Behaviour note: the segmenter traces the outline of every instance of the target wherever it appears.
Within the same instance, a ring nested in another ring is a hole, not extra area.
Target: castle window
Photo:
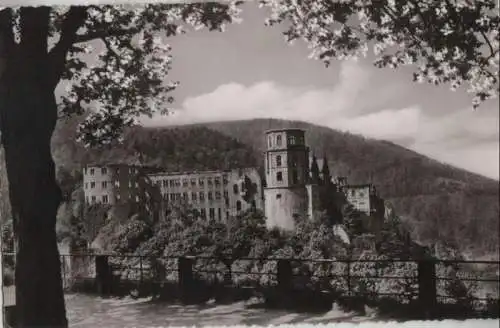
[[[238,200],[236,203],[236,209],[237,211],[241,211],[242,204],[241,206],[241,201]]]
[[[209,186],[213,184],[213,182],[211,177],[210,177],[208,178],[207,179],[207,183]]]
[[[291,145],[295,145],[295,141],[296,142],[295,136],[290,136],[288,139],[288,143]]]
[[[102,198],[103,203],[107,204],[108,202],[108,195],[103,195]]]
[[[196,180],[197,179],[193,178],[191,180],[191,186],[196,186]]]
[[[221,198],[221,193],[218,191],[216,191],[215,194],[215,198],[216,200],[220,200]]]
[[[207,197],[208,195],[208,200],[211,200],[209,201],[213,200],[213,196],[211,191],[209,191]]]
[[[199,198],[201,202],[204,202],[205,198],[205,196],[204,192],[199,192]]]
[[[181,183],[180,179],[176,179],[175,182],[175,184],[178,188],[181,184]]]
[[[187,187],[188,186],[188,182],[187,179],[183,179],[182,182],[183,187]]]
[[[90,185],[90,187],[91,189],[95,188],[95,182],[91,182]]]
[[[236,184],[233,185],[233,190],[234,194],[238,194],[239,190],[238,185]]]
[[[95,171],[94,168],[91,168],[90,171],[90,175],[94,175]]]
[[[181,194],[180,193],[176,193],[175,195],[175,199],[178,200],[180,200]]]
[[[204,182],[203,178],[199,178],[198,182],[199,184],[199,186],[203,186],[204,184]]]
[[[281,194],[277,194],[276,197],[276,199],[281,199],[282,195]]]
[[[188,200],[188,193],[186,192],[185,191],[182,195],[182,199],[184,200]]]
[[[221,208],[218,208],[218,219],[221,220],[222,218]]]
[[[215,217],[215,210],[214,208],[210,208],[209,211],[209,215],[210,219],[214,219]]]
[[[103,189],[107,188],[107,181],[103,181],[102,183],[102,187]]]
[[[202,218],[206,218],[206,211],[203,207],[200,211],[201,215]]]
[[[164,188],[168,187],[168,180],[164,179],[162,182],[164,187],[166,187]]]
[[[197,194],[194,192],[191,193],[191,198],[193,202],[196,202],[197,200]]]
[[[276,177],[277,181],[283,181],[283,177],[282,172],[277,172]]]
[[[220,185],[220,177],[215,177],[214,180],[215,185],[218,186]]]
[[[280,155],[279,155],[277,156],[276,157],[276,164],[279,168],[282,164],[282,159]]]
[[[280,146],[281,146],[282,142],[282,138],[281,135],[278,135],[276,141],[277,145]]]
[[[170,200],[173,201],[175,200],[175,194],[171,193],[173,194],[170,194]]]
[[[95,203],[96,201],[96,196],[91,196],[92,203]]]
[[[101,167],[101,174],[105,175],[106,173],[107,175],[107,168],[103,167],[102,169]]]

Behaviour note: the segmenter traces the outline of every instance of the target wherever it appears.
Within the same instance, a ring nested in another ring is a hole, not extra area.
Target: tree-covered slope
[[[201,126],[189,126],[166,129],[161,129],[137,127],[126,132],[123,143],[88,150],[75,141],[76,129],[79,118],[75,118],[60,123],[54,135],[52,144],[55,161],[58,166],[64,166],[68,171],[78,170],[85,164],[123,163],[156,167],[160,167],[170,171],[209,170],[236,168],[242,166],[255,166],[259,164],[253,150],[249,147],[228,136]]]
[[[414,238],[426,244],[438,242],[454,245],[464,252],[470,251],[474,257],[490,253],[498,253],[498,229],[499,221],[498,182],[439,162],[389,142],[374,140],[302,122],[261,119],[244,121],[224,122],[163,128],[137,128],[128,132],[123,145],[87,151],[74,141],[78,117],[59,125],[53,139],[53,152],[58,166],[70,171],[79,171],[81,164],[92,162],[122,162],[164,167],[168,170],[216,169],[246,166],[262,166],[265,146],[264,133],[269,128],[298,127],[306,130],[307,143],[319,158],[326,152],[333,175],[347,176],[351,183],[373,182],[383,197],[391,202],[399,215],[412,227]]]
[[[455,244],[463,251],[473,251],[474,255],[492,252],[497,252],[498,245],[499,211],[499,182],[494,180],[442,163],[387,141],[379,141],[302,122],[270,119],[258,119],[254,120],[210,123],[204,126],[233,137],[243,143],[250,145],[260,154],[265,148],[264,132],[268,129],[293,127],[305,129],[308,146],[320,157],[325,153],[329,159],[330,169],[333,175],[347,176],[351,183],[373,182],[383,197],[389,200],[395,207],[397,213],[412,223],[414,236],[424,243],[439,241]]]

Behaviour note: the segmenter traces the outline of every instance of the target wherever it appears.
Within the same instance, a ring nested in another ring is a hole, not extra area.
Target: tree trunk
[[[51,153],[51,138],[57,118],[57,108],[54,95],[54,85],[50,82],[51,70],[48,60],[46,43],[42,39],[47,35],[43,25],[39,25],[35,18],[27,21],[21,43],[14,53],[9,56],[0,78],[0,125],[2,141],[5,151],[5,157],[12,210],[17,222],[15,232],[18,242],[15,278],[18,327],[67,327],[61,272],[61,265],[57,244],[55,228],[57,210],[61,201],[61,192],[55,177],[55,167]]]

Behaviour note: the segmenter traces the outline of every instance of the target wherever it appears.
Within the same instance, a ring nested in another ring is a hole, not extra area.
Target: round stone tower
[[[266,187],[264,188],[265,206],[265,212],[268,227],[277,227],[288,230],[294,229],[294,216],[297,215],[304,218],[307,214],[308,199],[306,186],[309,178],[309,150],[305,143],[305,134],[303,130],[297,129],[268,130],[265,135],[267,148],[265,155]]]

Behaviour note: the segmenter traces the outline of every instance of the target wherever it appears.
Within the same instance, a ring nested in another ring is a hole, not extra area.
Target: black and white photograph
[[[0,223],[3,326],[13,328],[49,327],[54,328],[223,326],[434,327],[498,327],[500,290],[499,129],[499,2],[494,0],[362,0],[80,1],[0,1]]]

